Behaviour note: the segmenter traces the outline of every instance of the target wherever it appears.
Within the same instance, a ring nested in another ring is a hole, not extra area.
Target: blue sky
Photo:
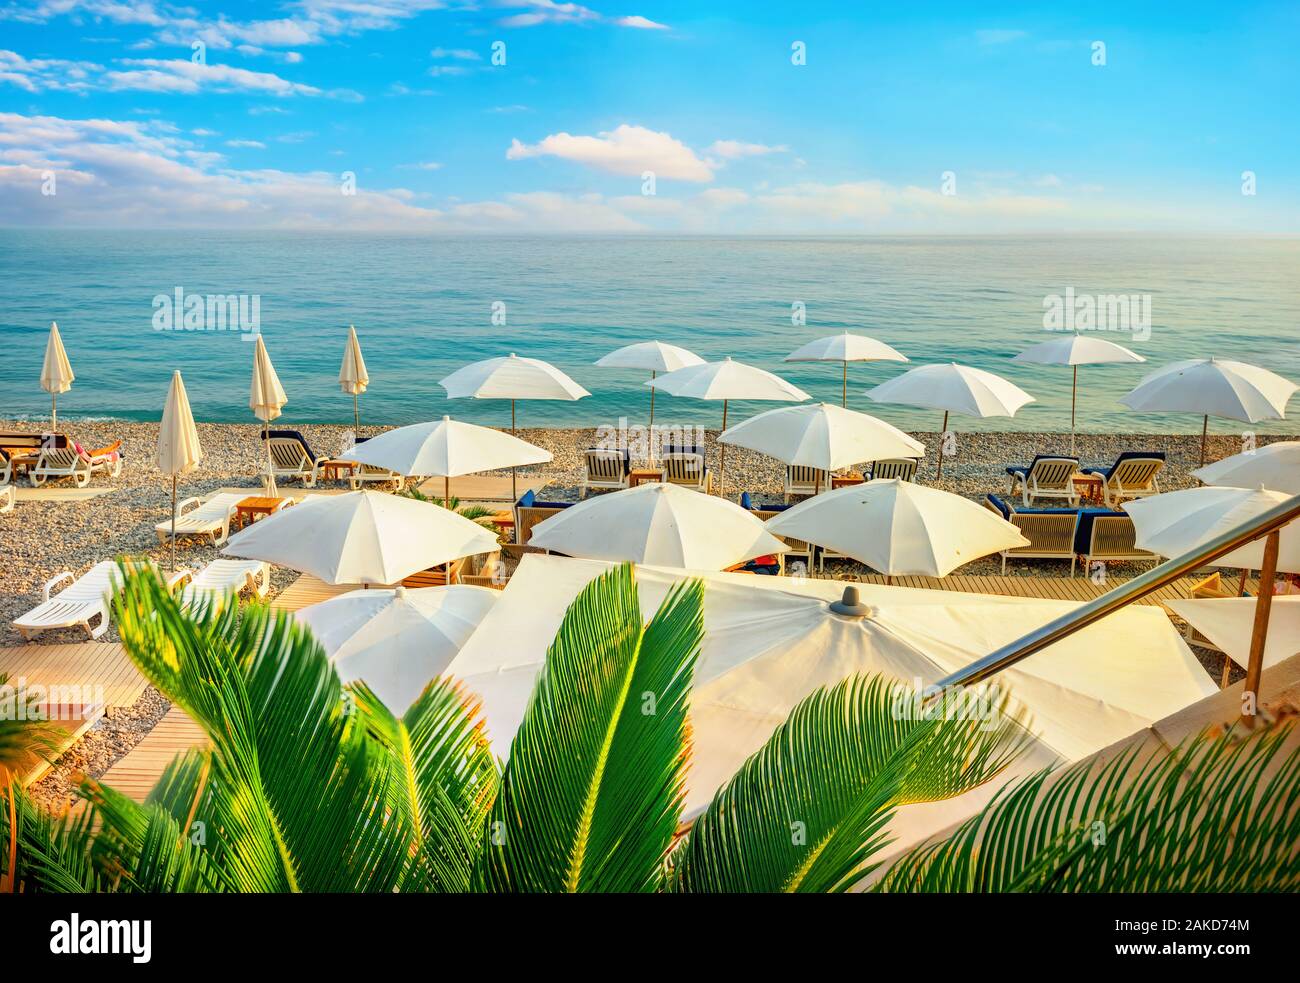
[[[300,0],[284,3],[138,3],[127,0],[0,0],[0,225],[385,229],[416,232],[973,233],[1060,231],[1300,232],[1300,131],[1296,106],[1300,6],[1290,3],[907,4],[590,1],[592,6],[537,0]],[[794,43],[804,44],[806,64],[791,62]],[[1255,194],[1243,194],[1243,171],[1253,174]]]

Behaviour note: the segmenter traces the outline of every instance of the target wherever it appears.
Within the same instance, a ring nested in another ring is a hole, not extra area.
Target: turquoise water
[[[1077,294],[1151,294],[1150,339],[1106,333],[1148,357],[1149,364],[1081,368],[1081,430],[1193,432],[1201,421],[1186,415],[1134,415],[1116,402],[1146,371],[1174,359],[1214,355],[1254,362],[1300,382],[1300,241],[1292,239],[1035,237],[840,239],[778,238],[466,238],[287,233],[0,230],[0,418],[40,418],[50,405],[38,382],[48,323],[57,319],[78,381],[59,402],[61,416],[158,419],[172,369],[181,369],[198,420],[246,423],[252,347],[237,331],[157,331],[153,297],[176,292],[260,295],[260,327],[289,398],[283,422],[350,422],[352,403],[336,383],[348,323],[357,326],[372,382],[361,401],[363,423],[401,424],[450,414],[478,422],[509,422],[506,403],[446,399],[436,381],[466,362],[511,352],[553,361],[594,394],[581,402],[521,402],[520,426],[615,423],[621,414],[640,421],[648,398],[639,373],[595,368],[591,363],[616,346],[654,338],[685,346],[710,359],[729,355],[779,373],[818,398],[839,402],[839,364],[783,364],[784,355],[812,338],[848,329],[886,340],[918,364],[951,359],[1003,374],[1038,398],[1011,420],[956,421],[965,429],[1063,430],[1069,426],[1070,369],[1014,364],[1009,357],[1043,338],[1043,298],[1072,286]],[[937,413],[872,403],[863,391],[905,369],[895,363],[850,365],[850,404],[910,429],[938,429]],[[657,422],[717,426],[720,406],[664,396],[657,402]],[[732,404],[732,421],[774,404]],[[1260,432],[1295,432],[1294,422],[1258,425]],[[806,304],[806,325],[790,322],[794,302]],[[491,321],[495,302],[505,303],[505,325]],[[1221,433],[1242,428],[1219,420]]]

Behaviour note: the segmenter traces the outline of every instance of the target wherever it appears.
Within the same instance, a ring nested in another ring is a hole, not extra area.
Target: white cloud
[[[471,49],[449,49],[438,47],[430,50],[430,57],[437,59],[448,59],[472,61],[476,61],[481,60],[481,55],[477,52]]]
[[[1011,43],[1028,37],[1028,32],[1016,29],[984,29],[975,31],[976,42],[982,45],[999,45]]]
[[[91,62],[56,59],[28,59],[14,51],[0,49],[0,82],[6,82],[31,93],[48,90],[83,91],[92,87],[91,78],[103,69],[101,65]]]
[[[789,148],[783,145],[771,146],[754,143],[748,143],[732,140],[717,140],[706,149],[706,153],[727,160],[734,160],[749,157],[788,152]]]
[[[597,11],[576,3],[551,0],[502,0],[500,5],[509,8],[524,8],[526,12],[507,16],[498,23],[508,28],[524,28],[547,24],[597,23],[604,22],[633,29],[668,30],[668,26],[639,15],[606,17]]]
[[[296,95],[322,95],[322,90],[312,86],[287,80],[273,73],[253,71],[221,64],[197,63],[184,59],[124,59],[127,70],[106,72],[103,77],[111,88],[179,93],[193,93],[203,90],[223,92],[260,92],[279,96]]]
[[[612,23],[622,26],[638,29],[659,30],[666,30],[670,29],[668,25],[656,22],[642,16],[636,15],[631,16],[613,18]]]
[[[226,146],[234,148],[265,149],[266,145],[260,141],[241,139],[226,140]]]
[[[565,132],[549,135],[531,146],[514,139],[506,155],[510,160],[547,156],[558,157],[614,174],[639,177],[644,171],[653,171],[657,178],[675,179],[697,182],[707,182],[713,180],[713,170],[707,162],[699,158],[690,147],[665,132],[654,131],[644,127],[622,124],[612,131],[593,136],[573,135]]]
[[[414,169],[428,171],[433,171],[441,169],[444,165],[440,162],[434,161],[422,161],[417,163],[399,165],[399,167],[406,169]]]

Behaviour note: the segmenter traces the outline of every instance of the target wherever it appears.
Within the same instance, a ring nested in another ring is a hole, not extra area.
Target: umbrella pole
[[[353,393],[354,397],[354,432],[359,435],[359,399],[357,393]]]
[[[444,507],[450,510],[449,477],[450,476],[444,476]]]
[[[517,466],[512,466],[512,500],[517,502],[519,497],[517,491]],[[512,435],[516,435],[516,410],[515,399],[511,398],[511,429]]]
[[[842,408],[847,408],[847,359],[842,364],[843,368],[842,383]]]
[[[937,454],[937,468],[936,479],[941,478],[944,449],[944,436],[947,431],[947,427],[949,416],[949,411],[945,410],[943,421],[938,443]]]
[[[1242,722],[1248,727],[1253,727],[1258,711],[1259,684],[1262,673],[1262,662],[1267,636],[1280,543],[1280,530],[1274,530],[1266,538],[1250,646],[1246,677],[1243,692]]]
[[[171,518],[170,555],[170,568],[173,573],[175,570],[175,534],[176,516],[177,482],[176,475],[172,474],[171,504],[172,502]]]
[[[57,432],[57,397],[52,392],[51,397],[52,410],[51,433]]]
[[[1072,392],[1071,425],[1071,455],[1076,455],[1076,411],[1077,389],[1077,365],[1072,366],[1073,371]]]
[[[1208,425],[1208,414],[1203,417],[1203,426],[1200,449],[1200,466],[1204,466],[1206,458],[1206,448]]]
[[[655,389],[652,385],[650,388],[650,408],[649,423],[648,444],[649,466],[653,467],[654,461],[655,440],[654,439],[654,417]],[[651,381],[653,382],[656,378],[656,371],[651,369]]]
[[[720,449],[720,471],[719,496],[725,498],[725,458],[726,444],[719,440],[718,445]],[[724,399],[722,422],[722,429],[719,436],[727,429],[727,415],[728,401]]]

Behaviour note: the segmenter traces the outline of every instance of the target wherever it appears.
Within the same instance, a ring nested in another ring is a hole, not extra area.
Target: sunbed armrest
[[[55,587],[65,580],[75,581],[75,576],[71,571],[65,570],[53,577],[43,585],[43,597],[45,601],[50,600],[51,594]]]
[[[174,592],[179,588],[190,582],[193,578],[194,574],[193,570],[189,568],[182,568],[169,575],[166,580],[166,586],[170,592]]]
[[[188,507],[198,507],[201,503],[201,499],[195,496],[184,499],[177,504],[177,514],[178,516],[185,512]]]

